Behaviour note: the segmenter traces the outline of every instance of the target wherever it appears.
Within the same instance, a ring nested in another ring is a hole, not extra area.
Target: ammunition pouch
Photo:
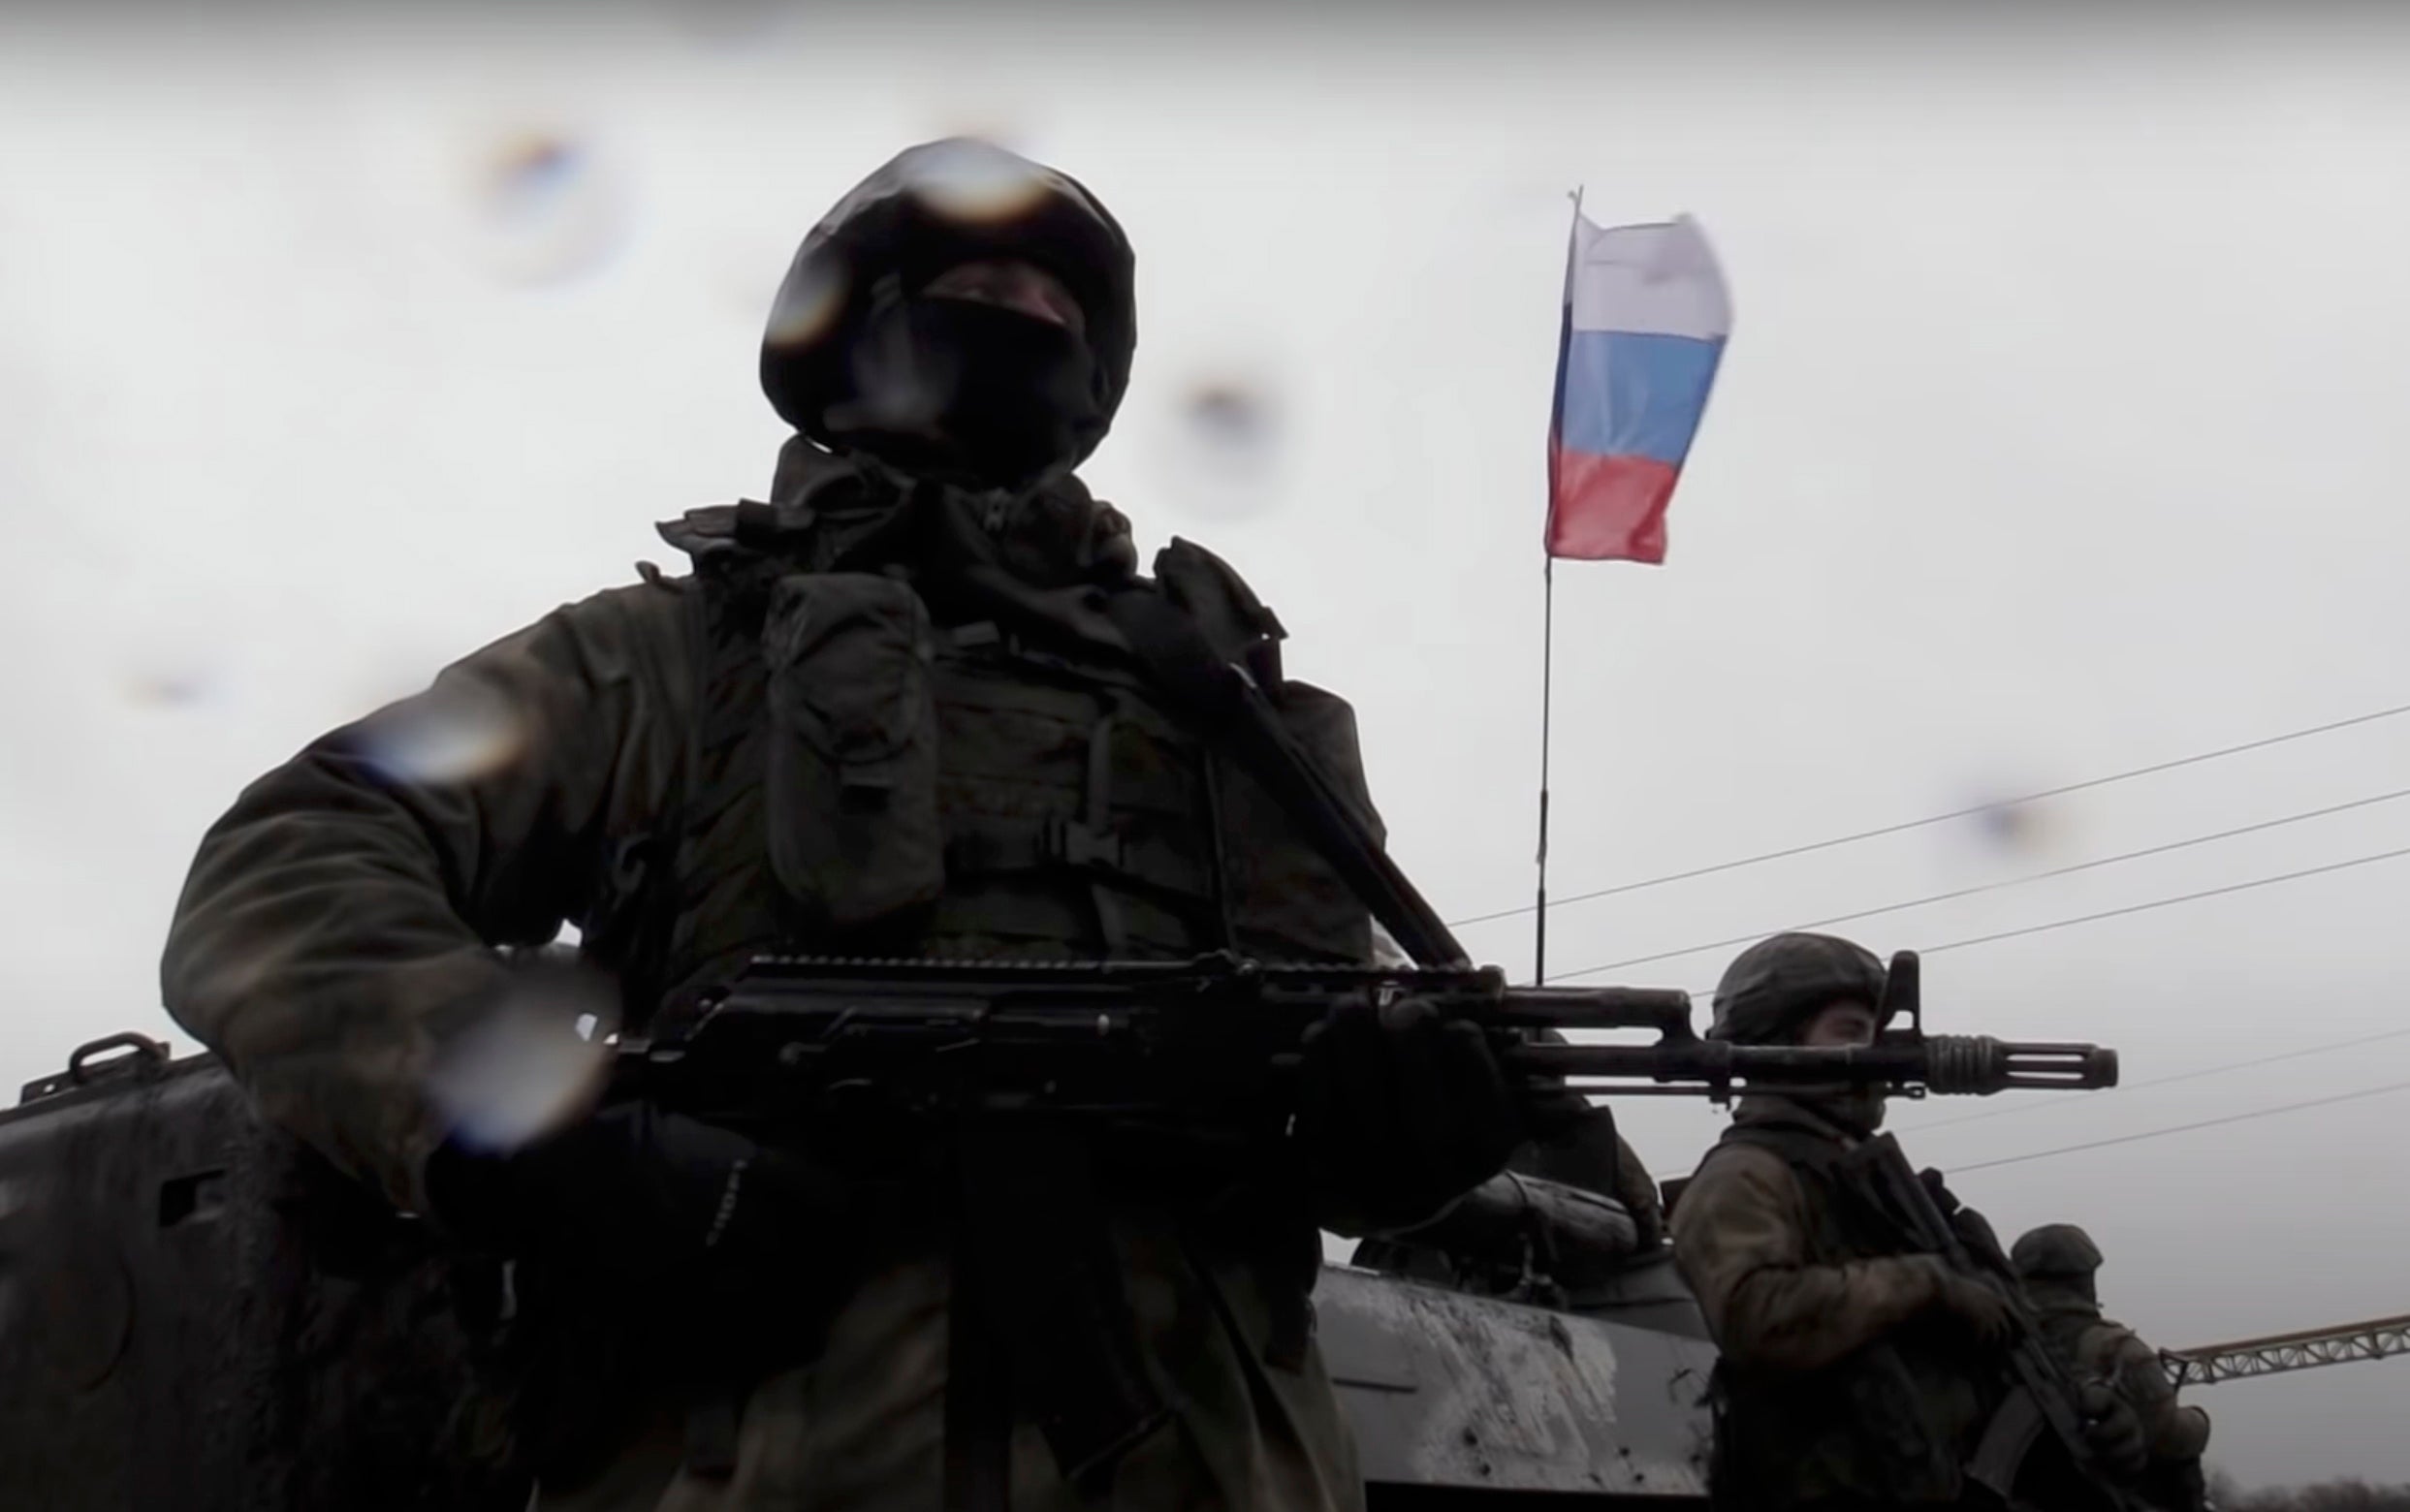
[[[937,803],[937,722],[930,677],[931,632],[927,610],[908,582],[872,574],[798,574],[782,578],[774,587],[760,641],[768,671],[769,748],[764,780],[768,853],[776,875],[809,920],[831,929],[859,927],[935,900],[944,888],[944,837]]]

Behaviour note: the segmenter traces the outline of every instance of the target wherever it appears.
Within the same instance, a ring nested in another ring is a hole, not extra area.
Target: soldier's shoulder
[[[1727,1139],[1710,1148],[1693,1176],[1682,1186],[1670,1218],[1676,1233],[1718,1222],[1718,1214],[1736,1206],[1760,1207],[1770,1202],[1794,1204],[1800,1200],[1800,1188],[1787,1162],[1775,1151],[1755,1144]]]
[[[613,585],[560,605],[514,634],[471,656],[472,665],[525,658],[562,675],[592,685],[676,683],[687,681],[686,666],[693,660],[689,627],[693,621],[684,604],[692,584],[648,569],[634,582]]]
[[[1692,1185],[1766,1184],[1796,1186],[1789,1163],[1777,1150],[1748,1139],[1728,1137],[1708,1148],[1692,1179]]]
[[[598,629],[619,628],[634,633],[655,632],[678,624],[685,615],[684,599],[697,588],[691,575],[670,575],[649,560],[634,564],[635,580],[600,588],[555,609],[555,616]]]
[[[583,639],[610,641],[650,639],[679,634],[686,617],[684,600],[694,587],[689,580],[668,577],[648,563],[641,565],[638,580],[610,585],[559,605],[538,623],[552,625]]]
[[[1175,537],[1154,557],[1154,574],[1164,594],[1199,620],[1209,639],[1224,648],[1256,641],[1285,639],[1284,627],[1239,572],[1221,556],[1185,538]]]

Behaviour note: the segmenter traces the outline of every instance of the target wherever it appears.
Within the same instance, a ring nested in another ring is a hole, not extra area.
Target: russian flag
[[[1577,212],[1569,258],[1549,454],[1549,503],[1544,545],[1550,557],[1663,562],[1665,550],[1665,511],[1712,388],[1732,319],[1727,287],[1703,235],[1688,216],[1665,223],[1601,229]]]

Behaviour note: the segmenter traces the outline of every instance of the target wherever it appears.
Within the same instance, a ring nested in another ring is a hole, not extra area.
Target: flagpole
[[[1535,929],[1534,984],[1545,984],[1549,808],[1549,770],[1552,701],[1553,586],[1553,553],[1543,541],[1543,653],[1541,747],[1538,796]],[[1577,241],[1584,187],[1578,185],[1569,196],[1572,203],[1572,221],[1569,231],[1569,258],[1565,295],[1570,302],[1572,290],[1572,250]],[[1562,415],[1552,416],[1549,488],[1551,513],[1556,503],[1556,471],[1555,453]],[[1556,403],[1562,407],[1564,354],[1561,349]]]
[[[1538,875],[1535,920],[1534,984],[1542,986],[1545,981],[1549,804],[1549,770],[1552,689],[1553,596],[1553,555],[1543,551],[1543,671],[1541,744],[1538,800],[1538,836],[1536,860]]]

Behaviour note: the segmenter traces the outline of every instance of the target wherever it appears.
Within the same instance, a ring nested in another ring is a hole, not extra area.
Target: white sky
[[[1692,27],[1512,5],[1325,28],[1142,9],[1113,22],[894,10],[880,22],[722,3],[708,23],[638,9],[555,34],[535,7],[502,21],[405,21],[387,9],[0,20],[0,489],[13,569],[0,610],[0,892],[3,1085],[55,1069],[79,1040],[124,1026],[157,1031],[156,949],[197,836],[249,777],[465,651],[667,553],[650,521],[765,488],[780,430],[752,381],[760,318],[796,237],[854,179],[911,140],[982,128],[1086,179],[1140,247],[1142,332],[1134,393],[1089,478],[1155,542],[1191,534],[1240,565],[1292,629],[1291,670],[1353,698],[1396,851],[1449,918],[1528,902],[1538,744],[1538,510],[1569,187],[1602,224],[1696,213],[1733,281],[1737,330],[1674,513],[1668,567],[1568,564],[1558,573],[1555,890],[1563,897],[2403,704],[2410,455],[2410,35],[2346,10],[2082,27],[2071,17],[1936,31],[1888,11],[1792,19],[1720,11]],[[1957,1183],[2004,1231],[2072,1218],[2102,1240],[2109,1308],[2167,1345],[2408,1311],[2402,1093],[1967,1175]],[[2115,1043],[2133,1083],[2405,1026],[2404,860],[1933,957],[1925,976],[1936,1026]],[[2408,717],[2055,801],[2020,845],[1953,825],[1562,909],[1550,932],[1558,971],[1947,891],[2394,790],[2410,753]],[[1922,947],[2410,845],[2410,800],[1857,925],[1875,948]],[[2216,1459],[2250,1483],[2339,1474],[2410,1481],[2410,1361],[2206,1389]],[[1920,1159],[1956,1166],[2410,1079],[2409,1035],[2259,1069],[2040,1106],[1910,1139]],[[1704,1108],[1641,1102],[1624,1123],[1660,1172],[1688,1167],[1718,1126]],[[1194,428],[1186,400],[1227,381],[1270,404],[1268,439],[1233,454]],[[478,185],[530,133],[572,145],[558,188],[492,205]],[[1528,970],[1528,917],[1468,929],[1476,955]],[[1595,979],[1705,988],[1728,950]],[[1903,1112],[1908,1131],[1990,1105]]]

